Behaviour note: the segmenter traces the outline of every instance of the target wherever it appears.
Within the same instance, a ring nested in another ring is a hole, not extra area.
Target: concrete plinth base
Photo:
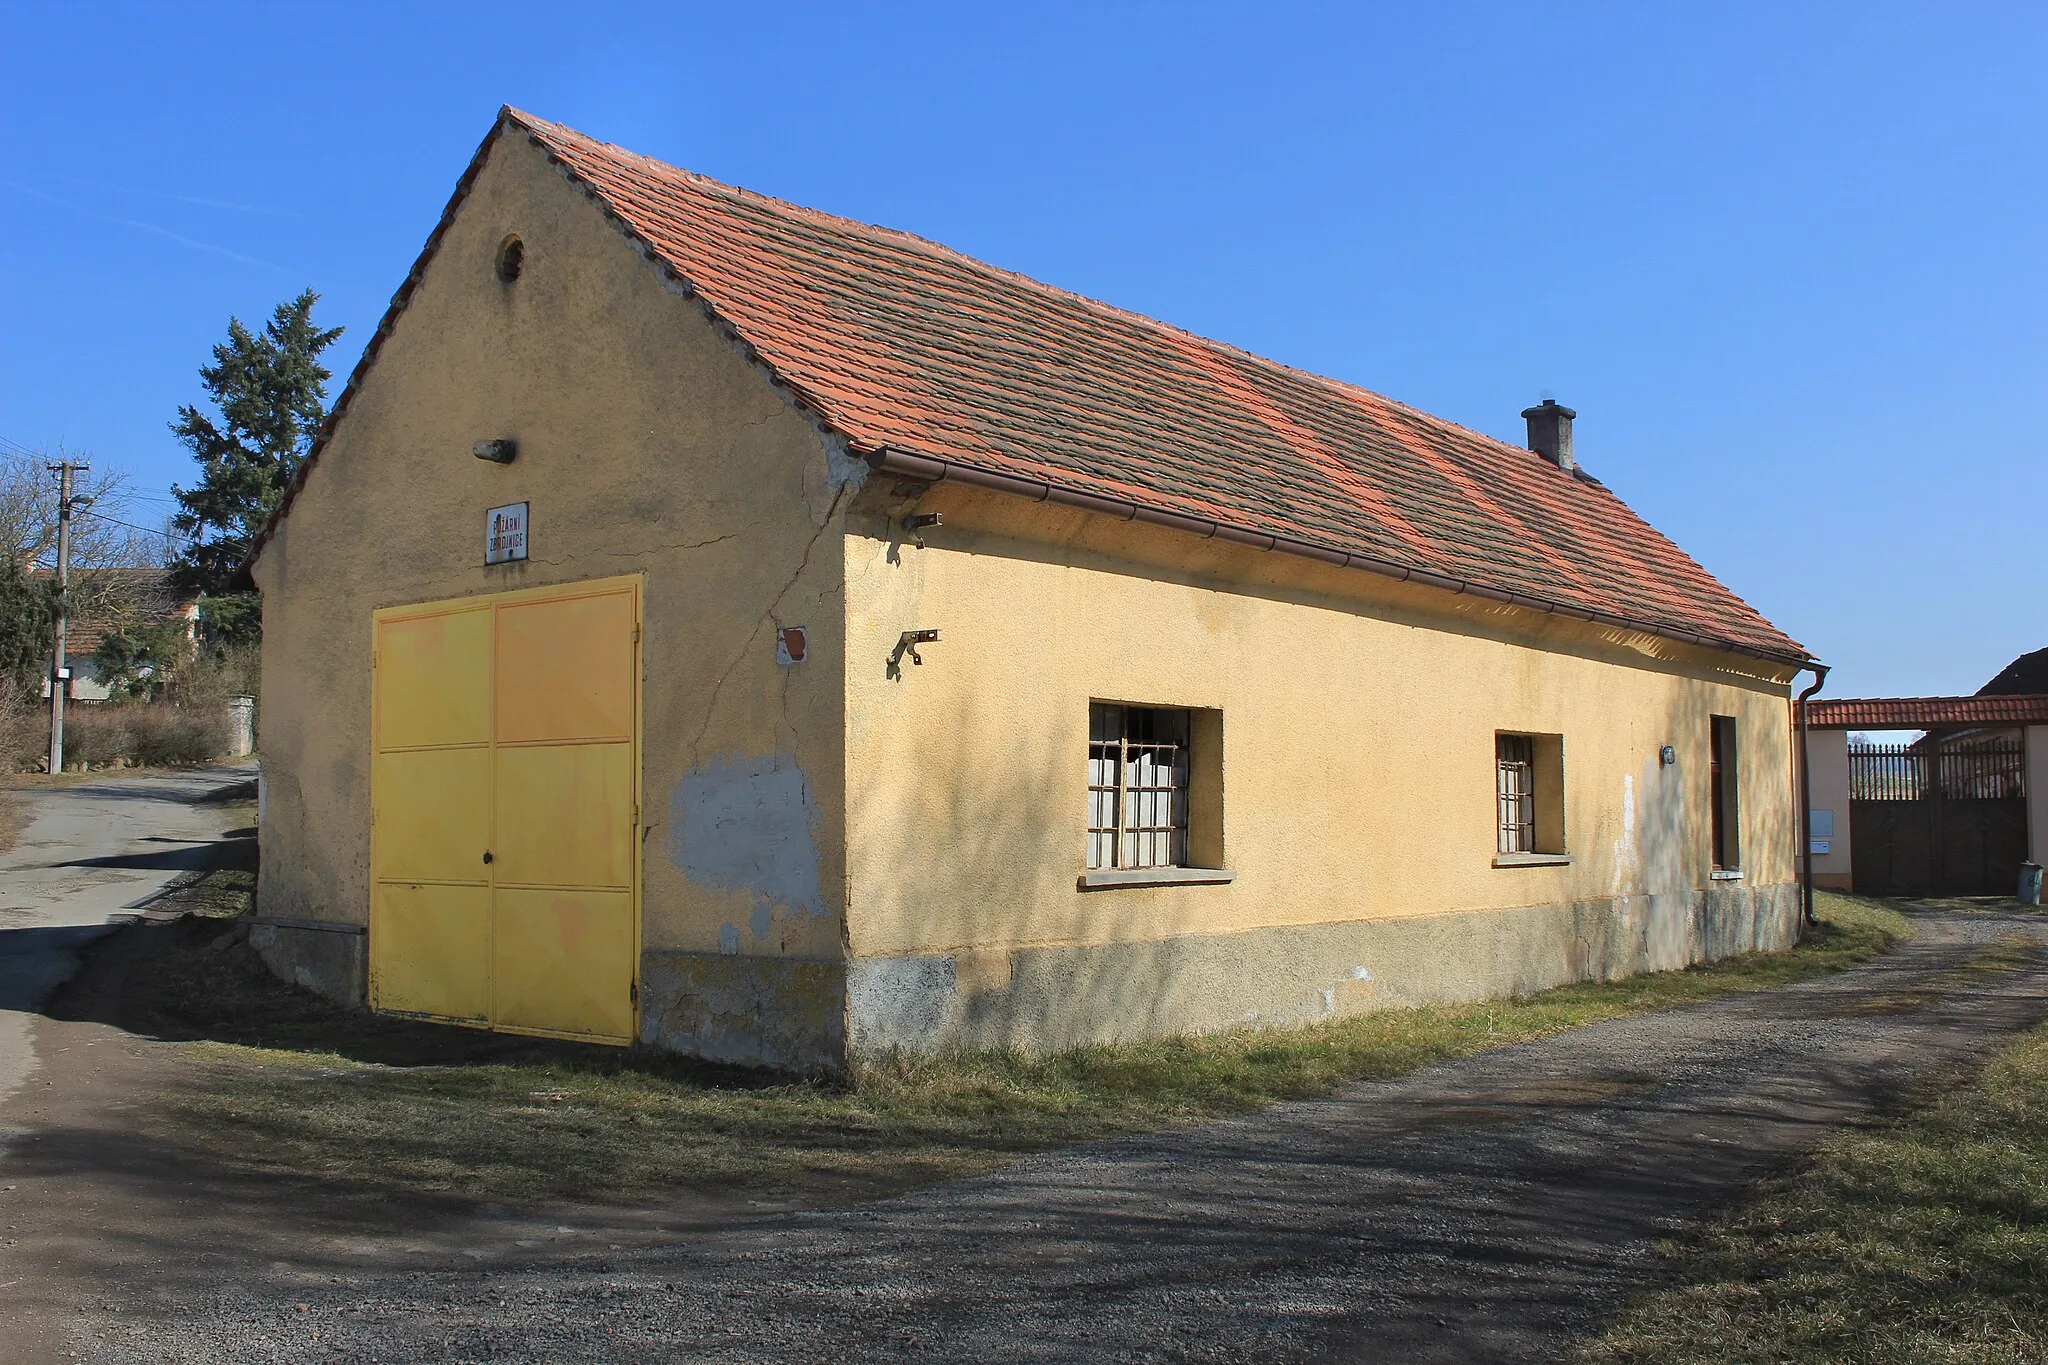
[[[1506,910],[1264,930],[1092,947],[1022,949],[992,967],[988,953],[855,959],[847,970],[848,1040],[852,1054],[1007,1048],[1033,1052],[1243,1026],[1301,1025],[1383,1009],[1531,993],[1563,984],[1675,969],[1748,951],[1783,949],[1797,941],[1799,889],[1790,883],[1532,906]]]
[[[843,963],[727,954],[652,951],[643,953],[640,992],[640,1043],[718,1061],[778,1066],[801,1071],[839,1068],[844,1062],[845,975]]]
[[[354,1009],[367,1007],[367,934],[361,926],[277,919],[259,919],[250,924],[249,943],[276,975],[334,1002]]]
[[[1175,937],[1164,941],[855,959],[848,963],[695,952],[648,951],[641,958],[640,1044],[722,1061],[818,1071],[891,1051],[1013,1049],[1031,1053],[1244,1026],[1303,1025],[1385,1009],[1526,994],[1573,982],[1609,980],[1792,945],[1798,937],[1800,896],[1795,883],[1537,905],[1503,910]],[[361,1007],[367,995],[366,937],[360,928],[268,919],[251,925],[251,943],[277,974],[337,1002]]]

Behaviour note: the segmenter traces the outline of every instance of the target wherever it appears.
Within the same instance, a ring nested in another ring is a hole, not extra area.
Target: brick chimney
[[[1574,410],[1557,404],[1554,399],[1546,398],[1537,406],[1522,411],[1527,424],[1527,446],[1564,471],[1571,471],[1574,467],[1572,424],[1577,415]]]

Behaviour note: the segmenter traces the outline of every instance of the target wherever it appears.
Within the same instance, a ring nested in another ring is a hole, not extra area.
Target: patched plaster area
[[[672,791],[667,846],[672,863],[694,885],[711,891],[746,894],[752,902],[747,927],[756,942],[769,937],[777,913],[821,917],[827,913],[822,892],[818,849],[819,815],[809,781],[796,762],[785,754],[716,759],[688,771]],[[728,922],[720,929],[719,950],[730,955],[741,950],[741,926]]]

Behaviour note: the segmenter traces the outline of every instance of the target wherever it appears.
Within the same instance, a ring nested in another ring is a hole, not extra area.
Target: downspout
[[[1803,843],[1800,859],[1802,874],[1802,921],[1809,926],[1815,924],[1811,807],[1810,760],[1808,745],[1807,700],[1824,687],[1829,670],[1825,665],[1810,662],[1807,668],[1815,674],[1813,683],[1799,694],[1795,703],[1797,731],[1800,815],[1798,837]]]

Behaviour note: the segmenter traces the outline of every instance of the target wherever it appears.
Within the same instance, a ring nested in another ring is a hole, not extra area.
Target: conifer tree
[[[211,363],[201,368],[199,377],[218,419],[189,404],[181,407],[170,428],[200,464],[200,479],[193,488],[173,487],[180,508],[174,523],[189,542],[172,569],[180,584],[220,598],[232,592],[232,580],[309,449],[325,415],[326,383],[331,376],[319,358],[343,330],[316,328],[310,315],[318,296],[309,289],[277,307],[259,335],[231,318],[226,341],[213,347]],[[251,619],[255,613],[215,612],[216,618]]]
[[[0,552],[0,689],[26,694],[50,666],[57,601],[52,581],[33,578],[15,558]],[[12,703],[13,697],[0,694],[0,708]]]

